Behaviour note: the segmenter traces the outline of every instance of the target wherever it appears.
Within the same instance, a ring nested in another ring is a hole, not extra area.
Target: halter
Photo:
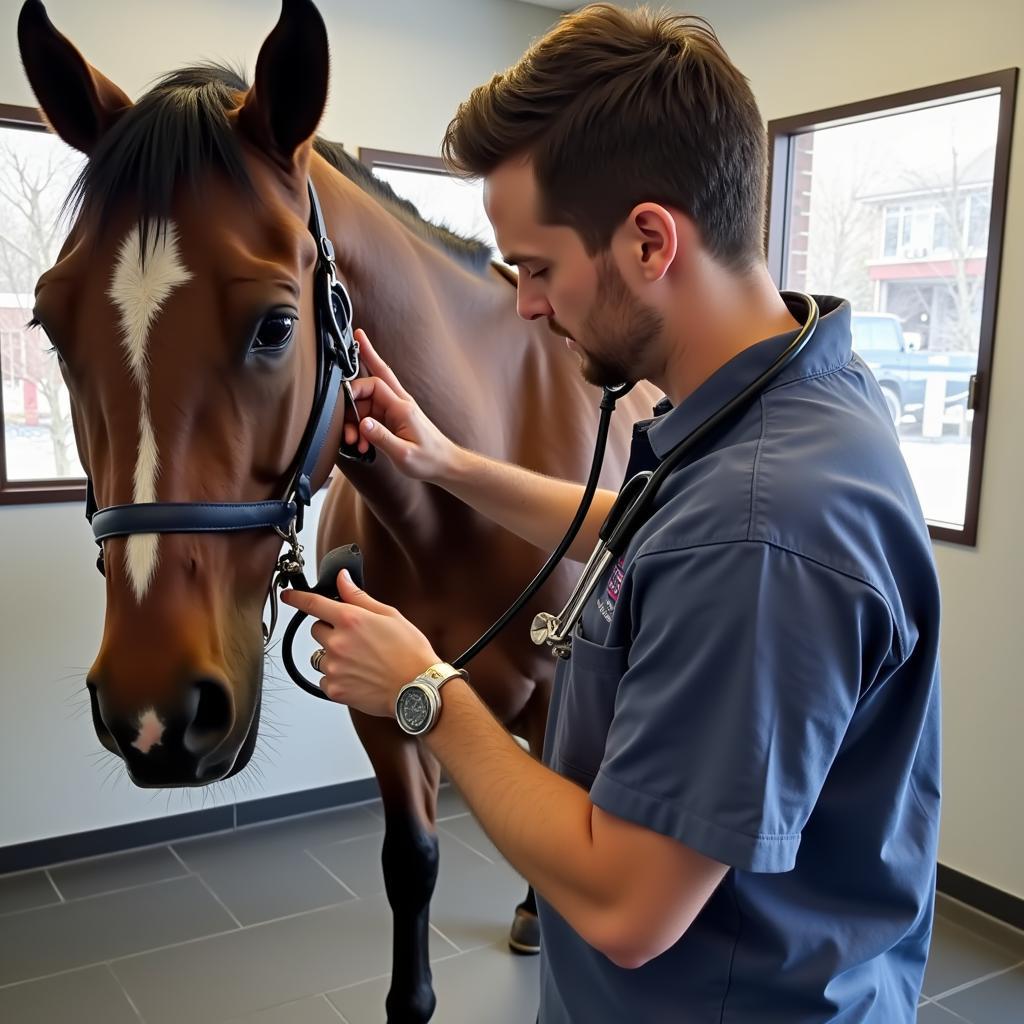
[[[121,504],[98,509],[91,478],[87,478],[86,516],[100,549],[96,567],[105,575],[103,542],[111,538],[136,534],[225,532],[271,528],[289,545],[277,562],[270,588],[271,622],[263,627],[265,643],[269,643],[278,619],[277,590],[289,585],[302,590],[312,589],[304,577],[304,561],[298,537],[312,494],[311,478],[320,458],[341,391],[355,412],[351,382],[360,372],[359,347],[353,333],[353,308],[348,292],[337,276],[334,247],[328,235],[316,190],[309,179],[310,214],[309,229],[317,243],[318,258],[314,274],[314,306],[316,314],[317,352],[316,385],[309,419],[295,458],[296,469],[283,499],[244,503],[172,502]],[[339,455],[353,461],[372,462],[375,454],[373,447],[364,453],[342,441]]]

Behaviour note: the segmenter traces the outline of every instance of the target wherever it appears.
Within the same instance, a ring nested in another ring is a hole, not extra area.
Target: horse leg
[[[438,841],[435,826],[439,765],[420,743],[402,735],[392,721],[353,714],[353,723],[374,766],[385,810],[385,834],[382,852],[382,863],[386,892],[392,912],[393,929],[391,986],[386,1001],[387,1024],[424,1024],[432,1018],[436,1004],[429,959],[429,908],[438,873]]]
[[[539,684],[513,725],[513,732],[527,741],[532,756],[542,759],[550,696],[550,685]],[[535,892],[530,885],[525,898],[516,908],[509,936],[509,947],[514,953],[526,956],[535,955],[540,952],[540,929]]]

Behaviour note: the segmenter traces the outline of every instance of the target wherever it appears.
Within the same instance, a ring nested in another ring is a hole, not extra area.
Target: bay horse
[[[314,183],[359,324],[430,418],[458,444],[564,479],[584,478],[594,440],[599,392],[581,380],[577,361],[546,323],[518,319],[513,290],[485,245],[430,224],[340,147],[315,136],[328,93],[328,42],[324,24],[311,0],[284,0],[280,19],[259,52],[252,86],[230,69],[208,64],[170,73],[135,104],[54,28],[39,0],[27,0],[18,27],[21,58],[40,107],[56,134],[89,158],[72,195],[73,225],[56,262],[38,281],[34,317],[52,342],[70,392],[76,442],[99,506],[162,501],[258,501],[281,496],[309,417],[316,357],[311,278],[318,253],[309,229],[308,179]],[[262,612],[281,541],[270,529],[225,533],[148,534],[104,541],[106,608],[101,644],[86,679],[96,734],[140,787],[206,786],[243,770],[257,741],[264,660]],[[435,486],[407,479],[380,457],[372,467],[338,460],[345,411],[339,402],[312,484],[316,490],[339,465],[321,512],[318,551],[355,541],[365,553],[365,589],[415,621],[439,652],[453,656],[481,634],[539,568],[545,554],[494,525]],[[437,762],[390,720],[351,714],[376,775],[387,818],[382,860],[393,923],[393,970],[386,1011],[390,1022],[426,1022],[436,1008],[428,959],[429,904],[437,874]],[[564,565],[506,633],[473,662],[473,683],[498,718],[541,754],[553,673],[552,656],[527,642],[527,626],[537,610],[561,606],[573,575]],[[616,486],[624,470],[630,424],[651,411],[652,391],[639,387],[623,401],[609,440],[603,483]],[[531,892],[512,926],[534,921]]]

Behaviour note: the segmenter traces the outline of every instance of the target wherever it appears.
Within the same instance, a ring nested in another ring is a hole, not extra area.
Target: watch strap
[[[453,678],[458,677],[468,679],[468,673],[464,670],[457,669],[447,662],[439,662],[426,669],[417,677],[417,681],[425,682],[440,690],[442,686]]]

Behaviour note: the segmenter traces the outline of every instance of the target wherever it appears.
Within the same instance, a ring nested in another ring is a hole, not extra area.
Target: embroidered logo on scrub
[[[614,567],[611,574],[607,590],[607,594],[614,606],[619,597],[624,577],[624,555],[618,561]]]
[[[618,561],[613,568],[610,575],[606,593],[598,599],[598,608],[605,621],[611,622],[613,612],[620,595],[624,579],[624,555]]]

